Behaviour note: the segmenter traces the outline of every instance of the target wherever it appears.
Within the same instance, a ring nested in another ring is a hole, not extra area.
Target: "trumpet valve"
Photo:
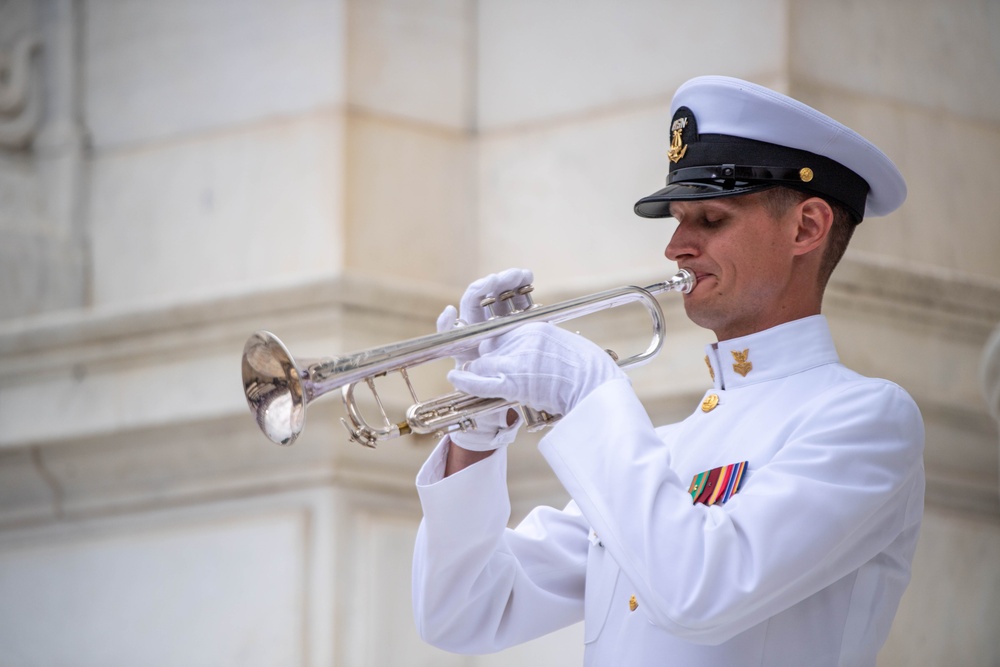
[[[529,310],[535,308],[536,306],[531,295],[534,290],[533,284],[527,284],[520,287],[516,290],[518,296],[523,296],[527,305],[521,310]]]
[[[531,294],[534,289],[532,284],[526,284],[515,289],[505,292],[500,295],[500,299],[508,303],[509,311],[511,315],[527,311],[535,307]],[[519,307],[518,303],[524,303],[524,307]],[[523,297],[519,300],[515,300],[515,297]]]
[[[495,307],[497,300],[493,297],[485,297],[480,302],[480,307],[484,308],[489,310],[490,314],[489,319],[494,319],[498,316],[496,312]]]

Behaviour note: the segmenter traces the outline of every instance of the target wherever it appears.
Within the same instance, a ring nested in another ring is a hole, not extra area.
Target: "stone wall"
[[[994,43],[1000,15],[990,0],[827,2],[799,0],[697,5],[651,0],[424,0],[181,0],[158,4],[107,0],[8,0],[0,13],[0,89],[0,664],[149,665],[570,665],[582,662],[580,627],[489,657],[447,655],[418,641],[410,614],[409,563],[419,512],[411,480],[431,445],[429,438],[402,438],[369,451],[346,443],[336,400],[311,407],[305,435],[290,449],[269,445],[248,417],[237,373],[243,341],[256,328],[273,330],[302,358],[357,350],[429,332],[439,311],[475,276],[515,264],[534,268],[538,299],[547,303],[627,282],[650,283],[671,271],[661,256],[673,223],[636,219],[631,204],[663,183],[669,100],[676,86],[695,74],[726,73],[785,90],[859,129],[898,162],[911,194],[897,214],[864,223],[828,291],[826,306],[844,361],[861,372],[891,378],[913,392],[927,420],[928,506],[912,582],[879,665],[992,664],[1000,658],[994,630],[1000,621],[1000,505],[998,493],[997,343],[982,352],[1000,317],[999,228],[989,166],[1000,142],[1000,63]],[[694,408],[707,380],[700,350],[711,334],[691,326],[670,296],[662,300],[670,326],[667,351],[632,377],[655,421],[679,418]],[[510,484],[515,513],[567,500],[527,438],[511,451]],[[618,350],[645,346],[646,333],[602,317],[580,328]],[[447,389],[440,368],[417,371],[418,391],[426,397]],[[398,382],[383,397],[392,412],[410,401]]]

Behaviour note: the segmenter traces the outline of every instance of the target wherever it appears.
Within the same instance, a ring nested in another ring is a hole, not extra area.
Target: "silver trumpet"
[[[348,419],[342,420],[351,440],[372,448],[380,441],[411,433],[428,434],[474,429],[477,416],[516,405],[502,399],[481,398],[457,392],[422,402],[417,398],[406,369],[456,354],[530,322],[557,323],[638,301],[648,310],[654,334],[646,351],[622,360],[608,350],[620,368],[641,365],[657,354],[663,345],[664,315],[654,295],[672,291],[687,293],[695,286],[695,275],[683,269],[668,280],[645,287],[625,286],[547,306],[532,303],[530,284],[483,300],[481,305],[493,315],[486,321],[468,326],[459,320],[451,330],[337,357],[297,362],[278,338],[267,331],[257,331],[246,341],[242,359],[243,385],[249,408],[262,432],[275,444],[291,445],[303,430],[306,408],[316,398],[340,388]],[[376,390],[373,379],[391,372],[400,372],[415,403],[408,408],[404,421],[390,421]],[[367,383],[384,421],[381,426],[372,426],[361,414],[354,397],[356,384]],[[560,418],[520,405],[528,430],[539,430]]]

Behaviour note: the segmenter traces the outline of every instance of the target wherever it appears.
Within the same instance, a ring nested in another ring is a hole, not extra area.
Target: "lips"
[[[701,285],[703,280],[707,278],[714,277],[713,273],[703,271],[699,271],[691,267],[680,267],[692,272],[695,276],[696,280],[695,289],[697,289],[699,285]]]

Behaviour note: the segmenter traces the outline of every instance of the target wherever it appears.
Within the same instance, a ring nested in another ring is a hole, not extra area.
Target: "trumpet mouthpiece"
[[[694,287],[697,281],[694,273],[687,269],[680,269],[676,274],[663,284],[663,291],[676,291],[685,294],[689,293]]]

